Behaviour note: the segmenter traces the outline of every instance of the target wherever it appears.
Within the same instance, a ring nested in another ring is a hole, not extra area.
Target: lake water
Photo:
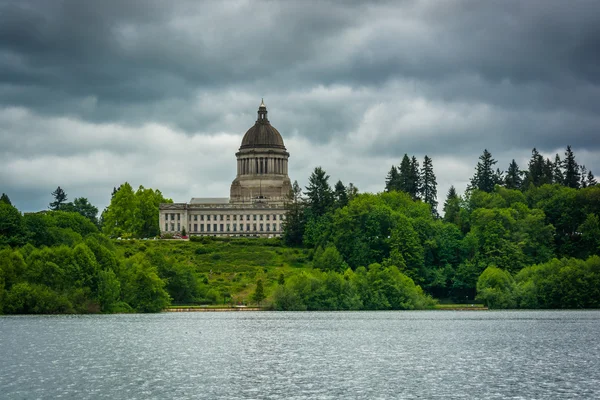
[[[420,311],[416,312],[351,312],[287,313],[279,312],[179,313],[76,316],[0,316],[0,399],[62,398],[67,399],[165,399],[205,398],[210,399],[457,399],[596,399],[600,398],[600,311]]]

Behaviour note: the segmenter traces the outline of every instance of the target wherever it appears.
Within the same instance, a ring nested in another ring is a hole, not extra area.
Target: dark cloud
[[[533,146],[550,155],[570,143],[592,171],[599,171],[600,135],[600,2],[545,0],[488,2],[474,1],[376,1],[228,2],[167,1],[0,0],[0,190],[11,192],[30,210],[40,206],[42,200],[33,200],[54,187],[39,189],[39,196],[30,196],[35,184],[72,182],[74,189],[105,205],[111,188],[125,180],[157,187],[183,201],[192,196],[224,196],[235,171],[234,155],[242,134],[252,125],[260,97],[265,97],[273,124],[281,131],[291,153],[291,176],[302,181],[316,164],[329,168],[331,175],[352,181],[365,190],[379,190],[390,163],[397,162],[404,153],[432,156],[444,163],[444,180],[463,185],[484,148],[498,155],[500,168],[514,157],[524,164]],[[68,175],[68,163],[80,168],[76,178]],[[44,162],[60,164],[57,169],[43,168]],[[439,197],[450,184],[442,184]]]

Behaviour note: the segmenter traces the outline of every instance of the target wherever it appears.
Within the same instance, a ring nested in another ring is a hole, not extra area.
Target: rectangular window
[[[210,221],[211,219],[211,215],[207,215],[207,221]]]
[[[270,216],[268,213],[266,216],[266,220],[269,221],[270,220]]]
[[[177,220],[180,221],[181,214],[179,213],[177,213]]]
[[[180,223],[177,223],[177,231],[180,231],[181,230]]]
[[[230,230],[230,224],[226,224],[226,231],[229,232]]]
[[[204,232],[204,224],[200,224],[200,228],[201,232]]]
[[[170,215],[170,219],[173,220],[174,220],[174,213],[171,213]]]
[[[266,224],[267,232],[270,232],[270,224]]]
[[[228,213],[226,216],[226,220],[229,221],[230,220],[230,216]]]
[[[220,224],[220,232],[223,232],[224,230],[224,224]]]
[[[224,220],[224,216],[222,215],[220,215],[220,220],[223,221]]]
[[[264,227],[262,223],[260,225],[260,230],[261,232],[264,231]]]
[[[243,224],[241,224],[239,225],[240,229],[240,232],[243,232],[244,231],[243,226]]]
[[[233,221],[237,221],[237,215],[233,215]]]
[[[171,231],[172,231],[176,230],[174,228],[174,223],[171,223]]]
[[[217,230],[217,224],[213,224],[213,231],[216,232]]]
[[[197,228],[198,224],[194,224],[194,232],[197,232]]]
[[[250,219],[250,215],[247,215],[246,218],[247,221],[251,220]]]
[[[200,218],[201,221],[204,221],[204,215],[201,215]]]
[[[236,232],[237,230],[237,224],[233,224],[233,231]]]
[[[276,226],[275,222],[274,224],[273,222],[273,231],[277,231]]]
[[[207,232],[210,232],[211,230],[211,224],[207,224]]]
[[[250,224],[246,224],[246,231],[250,231]]]
[[[253,224],[253,231],[257,231],[257,224]]]
[[[168,224],[169,223],[165,222],[165,229],[163,230],[168,231]]]
[[[253,220],[256,221],[257,219],[257,215],[253,215]]]
[[[195,215],[194,216],[194,221],[197,221],[199,219],[197,217],[199,216]]]
[[[262,213],[259,217],[259,218],[262,222],[263,219],[263,217]]]

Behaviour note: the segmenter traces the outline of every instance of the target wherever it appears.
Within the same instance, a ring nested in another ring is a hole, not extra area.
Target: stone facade
[[[189,235],[220,236],[247,236],[276,237],[281,236],[285,214],[285,200],[291,189],[291,184],[288,175],[288,160],[289,156],[281,136],[268,120],[266,107],[262,101],[259,107],[257,120],[244,136],[239,150],[236,154],[237,162],[237,174],[231,185],[230,198],[192,198],[189,203],[165,203],[160,205],[159,223],[162,234],[180,234],[184,228]]]

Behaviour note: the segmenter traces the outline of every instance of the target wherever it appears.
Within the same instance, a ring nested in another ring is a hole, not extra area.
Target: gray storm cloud
[[[245,131],[252,125],[261,96],[265,98],[273,124],[280,130],[291,154],[289,175],[304,185],[313,167],[322,165],[333,178],[355,183],[361,190],[382,191],[385,175],[392,163],[397,164],[404,153],[434,157],[440,204],[451,183],[463,190],[482,151],[488,147],[503,170],[514,157],[523,169],[533,146],[549,156],[572,144],[579,162],[598,173],[600,165],[600,3],[593,1],[453,1],[293,2],[99,1],[25,1],[0,1],[0,186],[23,211],[45,208],[56,185],[64,187],[71,198],[83,196],[102,208],[108,203],[112,188],[124,182],[158,188],[178,202],[193,196],[226,196],[235,172],[234,154]]]

